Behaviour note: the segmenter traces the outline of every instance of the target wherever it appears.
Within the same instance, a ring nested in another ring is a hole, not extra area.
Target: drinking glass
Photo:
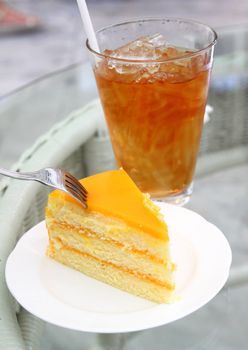
[[[153,199],[163,200],[172,203],[182,205],[188,201],[192,193],[192,184],[200,141],[207,98],[210,74],[213,61],[213,52],[217,37],[215,31],[208,26],[194,21],[174,18],[165,18],[161,19],[146,19],[122,23],[103,28],[96,33],[99,46],[99,52],[92,49],[87,40],[87,46],[91,54],[94,72],[102,105],[106,119],[114,152],[118,166],[124,168],[142,192],[149,193]]]

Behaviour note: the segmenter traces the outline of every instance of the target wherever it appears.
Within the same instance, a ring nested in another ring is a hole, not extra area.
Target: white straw
[[[85,31],[91,47],[94,51],[99,52],[99,48],[94,30],[92,23],[87,6],[86,1],[87,0],[77,0],[78,5],[81,17],[84,25]]]

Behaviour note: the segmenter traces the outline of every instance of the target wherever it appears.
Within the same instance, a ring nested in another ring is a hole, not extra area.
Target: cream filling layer
[[[67,247],[71,248],[105,261],[111,262],[116,266],[128,266],[132,270],[142,274],[145,270],[147,276],[151,276],[163,282],[173,283],[172,280],[172,274],[175,268],[174,264],[170,261],[164,262],[159,258],[150,254],[148,251],[140,251],[136,249],[124,246],[122,243],[101,237],[98,236],[95,232],[84,229],[77,229],[67,224],[58,222],[53,220],[48,223],[49,236],[54,248],[58,250]]]
[[[155,285],[166,289],[170,291],[172,291],[175,289],[175,285],[173,283],[165,282],[158,280],[152,276],[147,275],[131,269],[125,266],[118,266],[109,261],[105,261],[101,259],[95,257],[89,254],[68,246],[61,246],[58,252],[59,253],[65,251],[87,258],[92,259],[99,262],[102,266],[104,265],[109,266],[133,276],[140,280],[146,281]],[[48,252],[48,255],[56,259],[56,253],[57,249],[56,248],[51,241]],[[80,270],[83,271],[82,267]]]

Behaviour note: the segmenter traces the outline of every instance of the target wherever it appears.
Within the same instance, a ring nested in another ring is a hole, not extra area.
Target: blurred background
[[[77,6],[76,0],[0,0],[0,96],[5,95],[35,79],[70,65],[88,59],[84,44],[85,38],[82,25]],[[237,25],[247,23],[248,19],[248,0],[242,0],[150,0],[87,0],[95,29],[117,22],[133,18],[148,16],[173,16],[189,18],[204,22],[217,29],[224,26]],[[8,12],[3,4],[11,6],[12,11]]]
[[[131,340],[128,350],[145,349],[164,350],[167,343],[170,350],[246,350],[248,346],[248,317],[247,310],[248,280],[247,276],[248,236],[247,226],[248,188],[247,176],[248,172],[248,120],[247,116],[248,104],[248,0],[87,0],[93,23],[96,30],[104,26],[122,21],[143,17],[180,17],[193,19],[210,25],[217,31],[219,38],[217,46],[208,103],[214,108],[209,123],[205,124],[200,154],[207,161],[201,164],[203,170],[196,182],[190,207],[218,226],[225,233],[233,249],[233,267],[239,270],[244,264],[245,276],[245,283],[236,283],[235,288],[227,288],[210,303],[193,315],[165,327],[160,327],[146,332]],[[28,158],[27,148],[32,154],[44,140],[41,136],[69,114],[72,110],[80,108],[97,96],[94,80],[85,45],[85,37],[76,0],[0,0],[0,166],[18,168],[22,161]],[[61,350],[89,348],[96,341],[93,334],[77,333],[47,324],[45,334],[42,338],[42,350]]]

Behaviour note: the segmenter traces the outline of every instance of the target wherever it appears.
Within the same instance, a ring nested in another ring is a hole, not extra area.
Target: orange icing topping
[[[164,240],[168,240],[167,226],[163,220],[157,214],[152,207],[150,208],[147,204],[147,200],[142,193],[124,170],[118,170],[108,171],[79,180],[88,191],[88,197],[87,202],[89,211],[99,212],[105,215],[120,218],[129,224],[129,225],[142,230],[156,237]],[[50,193],[50,200],[53,196],[58,197],[63,195],[64,200],[71,201],[80,205],[77,201],[65,193],[57,190]]]

